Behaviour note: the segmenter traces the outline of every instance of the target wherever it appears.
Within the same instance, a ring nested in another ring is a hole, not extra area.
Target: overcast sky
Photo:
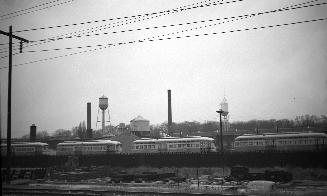
[[[15,33],[14,34],[33,41],[79,31],[80,37],[67,38],[36,45],[29,43],[22,54],[14,55],[13,66],[12,112],[12,136],[18,137],[28,133],[30,124],[35,123],[38,127],[38,131],[46,130],[51,133],[57,129],[70,129],[86,119],[86,102],[92,102],[92,129],[96,128],[98,98],[103,95],[109,98],[111,124],[116,125],[121,122],[126,123],[138,115],[150,120],[151,125],[167,121],[167,90],[172,89],[173,122],[218,120],[216,112],[225,92],[229,105],[231,121],[258,119],[277,119],[286,118],[293,119],[298,115],[308,114],[327,115],[327,20],[279,27],[229,33],[220,33],[226,31],[288,23],[323,18],[327,18],[327,5],[318,5],[310,7],[272,13],[236,20],[214,20],[229,17],[274,10],[307,2],[303,0],[246,0],[220,5],[213,5],[184,10],[171,10],[187,5],[197,6],[200,1],[194,0],[96,0],[60,0],[56,1],[0,0],[0,29],[6,32],[11,24],[14,31],[36,28],[69,24],[106,19],[107,21]],[[7,108],[7,83],[8,67],[7,45],[0,45],[1,86],[1,135],[6,136]],[[98,50],[27,64],[25,63],[69,54],[92,49]],[[146,17],[129,17],[139,14],[154,13],[167,10],[171,11]],[[0,44],[8,43],[8,37],[0,35]],[[116,45],[106,48],[97,47],[96,45],[106,45],[111,43]],[[120,20],[107,20],[126,16],[130,18]],[[63,49],[59,51],[39,51],[45,49]],[[5,15],[23,9],[27,10],[11,15]],[[132,41],[130,44],[117,45],[116,43]],[[154,37],[154,41],[137,41]],[[327,1],[312,1],[311,5]],[[210,3],[218,1],[210,0],[201,2]],[[64,50],[68,47],[74,48],[70,50]],[[183,39],[175,39],[177,35]],[[169,26],[182,23],[183,25]],[[75,48],[93,46],[88,48]]]

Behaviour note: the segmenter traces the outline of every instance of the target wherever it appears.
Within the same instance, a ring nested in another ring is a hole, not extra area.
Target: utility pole
[[[223,141],[222,126],[222,119],[221,117],[224,112],[222,109],[219,110],[215,112],[219,113],[220,119],[220,146],[221,160],[223,172],[223,178],[224,176],[224,154],[223,145]]]
[[[168,132],[169,136],[173,136],[172,125],[172,113],[171,98],[171,90],[168,90]]]
[[[5,35],[9,37],[9,58],[8,77],[8,103],[7,122],[7,183],[10,184],[10,173],[11,165],[11,96],[12,76],[12,39],[14,38],[20,40],[20,52],[22,52],[22,44],[23,42],[27,42],[28,43],[29,41],[25,39],[18,36],[12,34],[12,26],[10,26],[9,29],[9,33],[5,32],[0,30],[0,34],[1,34]]]
[[[219,113],[220,117],[220,148],[222,155],[223,153],[223,142],[222,127],[222,121],[221,116],[224,111],[221,110],[221,109],[215,112]]]

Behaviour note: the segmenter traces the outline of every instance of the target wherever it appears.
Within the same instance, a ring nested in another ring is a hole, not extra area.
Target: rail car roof
[[[202,140],[210,141],[214,141],[214,139],[207,137],[189,137],[187,138],[171,138],[167,139],[169,138],[159,139],[150,139],[142,140],[144,139],[139,140],[135,140],[134,143],[138,143],[155,142],[169,142],[174,141],[172,142],[181,141],[204,141]]]
[[[236,137],[235,140],[246,139],[259,139],[276,138],[284,138],[307,137],[323,137],[327,138],[327,134],[323,133],[288,133],[278,134],[270,133],[268,134],[252,135],[248,135],[248,134]]]
[[[121,144],[121,143],[117,141],[107,140],[93,140],[89,141],[84,141],[86,142],[78,141],[67,141],[60,143],[56,144],[59,145],[63,146],[68,145],[66,146],[71,145],[82,145],[86,144],[84,145],[91,144],[91,145],[98,144]]]
[[[47,143],[37,142],[18,142],[16,143],[12,143],[11,146],[48,146],[48,145]],[[5,146],[4,147],[8,145],[6,143],[2,143],[1,146]]]

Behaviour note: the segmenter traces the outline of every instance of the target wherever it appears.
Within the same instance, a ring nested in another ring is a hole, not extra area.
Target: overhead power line
[[[114,20],[126,19],[131,18],[136,18],[144,16],[154,15],[161,14],[174,11],[177,9],[183,9],[187,7],[194,6],[208,2],[210,2],[213,0],[204,0],[206,1],[201,1],[199,2],[186,5],[180,7],[167,10],[163,11],[148,13],[141,14],[129,16],[119,17],[106,19],[89,21],[77,23],[68,24],[58,25],[43,27],[34,28],[21,30],[13,31],[16,32],[23,32],[40,30],[44,30],[49,29],[66,27],[82,25],[95,23],[104,22],[108,22]]]
[[[303,4],[307,4],[305,3],[301,3],[301,4],[295,5],[294,5],[287,7],[269,11],[260,12],[256,13],[248,14],[237,16],[236,17],[234,16],[227,18],[222,18],[225,19],[236,19],[231,21],[241,20],[246,19],[251,17],[260,16],[266,14],[274,13],[292,10],[296,9],[312,7],[313,6],[326,5],[327,3],[321,3],[310,5],[298,6],[302,4]],[[227,23],[224,20],[223,22],[211,24],[206,25],[183,30],[175,32],[165,34],[151,37],[146,39],[151,39],[168,36],[171,35],[175,35],[181,33],[189,32],[190,31],[197,30],[209,27],[212,27],[223,23]],[[226,21],[229,22],[231,22],[230,21]]]
[[[99,47],[103,47],[109,45],[107,44],[99,44],[95,45],[90,45],[74,47],[59,48],[51,49],[36,50],[24,51],[24,53],[33,53],[42,52],[57,51],[66,50],[81,49],[90,48]],[[233,18],[233,19],[229,21],[224,21],[216,24],[219,24],[231,22],[242,19],[242,18],[231,17]],[[137,40],[138,42],[142,42],[148,40],[156,38],[154,37],[149,37],[144,39],[138,40]],[[156,37],[166,36],[169,35],[173,35],[181,32],[175,32],[177,33],[165,34]],[[245,15],[247,16],[243,18],[253,17],[255,15]],[[122,43],[118,43],[118,45],[124,44],[128,42],[120,42]],[[116,44],[110,44],[113,46]],[[132,41],[132,42],[136,42],[137,41]],[[130,43],[129,41],[128,43]]]
[[[101,34],[97,33],[93,34],[94,35],[106,35],[112,33],[114,34],[119,33],[131,32],[135,31],[146,30],[154,29],[171,27],[184,25],[188,25],[201,23],[208,22],[212,22],[216,20],[221,20],[221,18],[215,18],[217,19],[210,19],[206,20],[189,22],[185,23],[174,24],[157,26],[141,28],[124,30],[119,31],[115,31],[108,33],[106,32]],[[284,10],[295,9],[304,8],[327,4],[327,3],[321,3],[308,5],[300,7],[296,7],[294,6],[298,6],[311,3],[316,1],[318,0],[313,0],[311,1],[305,2],[298,4],[292,5],[287,7],[274,10],[270,11],[269,12],[286,11]],[[57,40],[73,38],[73,36],[68,36],[64,37],[60,37],[55,40]],[[35,42],[44,41],[51,38],[46,38],[48,39],[43,39],[35,41],[32,42]],[[261,15],[259,14],[266,14],[267,12],[259,13],[261,12],[255,14]],[[9,43],[0,43],[0,45],[6,45]],[[90,34],[83,35],[87,37],[88,37],[92,35]],[[242,17],[247,15],[241,15],[239,16],[235,16],[238,17]],[[77,35],[74,37],[82,37],[81,35]],[[6,52],[8,51],[0,51],[0,53]],[[195,4],[199,4],[201,2],[199,2]],[[115,18],[118,19],[123,19],[121,18]],[[227,18],[222,18],[223,19],[229,19]],[[74,25],[79,23],[74,23],[76,24],[71,24]],[[110,20],[114,20],[112,19],[107,19]],[[91,22],[95,22],[97,21],[93,21]],[[135,16],[130,16],[133,17]],[[123,17],[126,18],[128,17]],[[232,18],[234,17],[229,17]],[[101,20],[104,21],[106,20]],[[141,20],[136,20],[139,21]],[[85,22],[88,23],[90,22]],[[55,26],[58,27],[60,26]],[[112,26],[115,27],[117,26]]]
[[[0,43],[0,47],[2,45],[8,45],[10,43]],[[14,43],[13,42],[13,44],[14,44]]]
[[[189,22],[185,23],[174,24],[159,26],[149,27],[136,29],[124,30],[119,32],[129,32],[143,30],[155,29],[162,28],[179,26],[195,24],[218,21],[227,20],[228,21],[218,22],[220,23],[209,24],[204,26],[196,27],[190,29],[186,29],[179,31],[176,32],[150,37],[143,40],[150,39],[151,39],[168,36],[191,31],[200,29],[214,26],[225,23],[231,22],[248,18],[261,15],[280,12],[309,7],[327,4],[327,3],[320,3],[308,5],[303,5],[317,1],[315,0],[311,1],[293,5],[269,11],[265,11],[254,13],[236,16],[226,17],[222,18],[210,19],[206,20]],[[92,45],[73,47],[60,48],[50,49],[34,50],[26,51],[23,53],[30,52],[34,53],[37,52],[44,52],[55,51],[66,50],[79,49],[105,46],[100,44],[96,45]],[[98,34],[89,35],[85,35],[83,36],[104,35],[112,33],[117,33],[115,30],[114,32]],[[3,58],[8,57],[6,56],[2,57],[0,57],[0,59]],[[229,21],[228,20],[228,19],[234,19]],[[73,38],[71,37],[64,37],[67,38]]]
[[[224,0],[217,0],[219,1],[209,3],[204,5],[201,4],[197,6],[193,6],[193,4],[190,4],[194,7],[187,8],[184,6],[179,8],[171,9],[172,11],[164,13],[160,15],[157,15],[149,17],[144,19],[140,19],[129,22],[127,22],[133,19],[133,18],[127,20],[100,26],[96,27],[94,27],[82,30],[64,34],[40,40],[35,41],[31,41],[31,43],[36,43],[34,44],[30,44],[23,47],[25,48],[43,44],[59,40],[61,40],[63,36],[67,36],[69,37],[71,36],[76,37],[80,35],[101,30],[125,25],[144,20],[154,18],[165,15],[178,12],[196,8],[201,7],[216,5],[219,5],[233,3],[244,1],[245,0],[235,0],[224,2],[219,2]],[[113,25],[118,23],[123,23],[118,25]],[[7,50],[2,50],[0,53],[5,51]],[[78,34],[76,35],[71,35],[73,34]],[[198,3],[193,3],[196,4],[200,4]],[[17,48],[13,50],[17,50]],[[186,6],[191,6],[189,5],[188,5]],[[109,26],[109,25],[111,25],[113,26]],[[85,32],[82,31],[87,31]]]
[[[194,21],[185,23],[174,24],[158,26],[149,27],[133,29],[123,30],[119,31],[115,31],[108,33],[107,32],[103,33],[98,33],[94,34],[93,35],[104,35],[112,33],[113,34],[130,32],[137,31],[154,29],[171,27],[189,25],[216,21],[223,20],[238,18],[242,19],[242,18],[246,17],[250,17],[262,15],[272,13],[280,12],[298,9],[303,8],[314,7],[312,6],[326,5],[327,3],[320,3],[308,5],[302,5],[305,4],[311,3],[318,0],[312,0],[314,1],[305,2],[303,3],[290,6],[269,11],[260,12],[256,13],[242,15],[229,17],[212,19],[198,21]],[[211,26],[214,26],[215,24],[211,25],[207,25],[202,27],[196,27],[192,29],[186,30],[183,31],[188,31],[196,29],[203,28]],[[61,39],[68,38],[74,38],[71,36],[67,37],[57,39]],[[86,34],[88,35],[83,35],[86,36],[93,36],[91,35],[93,34]],[[79,35],[75,37],[83,37]],[[175,32],[178,33],[180,32]]]
[[[43,10],[54,7],[69,3],[74,1],[75,0],[71,0],[63,2],[57,4],[51,5],[41,8],[34,10],[33,10],[26,12],[21,13],[11,16],[6,17],[4,18],[0,18],[0,21],[6,20],[12,18],[17,17],[19,16],[28,14]]]
[[[150,19],[168,14],[175,13],[181,11],[185,11],[187,7],[193,6],[192,8],[196,8],[201,6],[203,5],[198,6],[194,6],[202,3],[213,1],[211,0],[206,0],[204,1],[203,1],[187,5],[179,7],[164,11],[149,13],[141,14],[133,16],[127,17],[129,16],[124,17],[120,17],[120,19],[127,19],[127,20],[111,23],[112,24],[103,25],[96,27],[89,28],[69,33],[63,34],[48,38],[40,39],[42,40],[31,41],[31,43],[39,42],[43,41],[43,43],[29,45],[24,47],[29,47],[41,44],[50,42],[55,41],[63,36],[66,36],[80,33],[84,31],[88,31],[83,34],[96,31],[103,29],[111,28],[116,27],[141,21],[148,19]],[[142,17],[148,17],[140,20],[135,19],[135,17],[141,18]],[[219,0],[215,2],[213,3],[216,3],[220,1],[225,1],[223,0]],[[120,25],[114,25],[118,23],[124,23]],[[133,20],[134,18],[134,21],[130,22],[127,21]],[[92,29],[96,29],[92,31],[89,31],[92,30]],[[6,48],[4,52],[8,51],[6,50]],[[240,1],[244,1],[242,0],[237,0]],[[1,50],[0,48],[0,52],[1,54]],[[209,5],[211,4],[206,4]],[[147,16],[152,16],[150,17]]]
[[[56,2],[61,1],[59,0],[56,0],[52,1],[38,5],[28,8],[12,12],[13,13],[8,13],[0,16],[0,18],[3,17],[14,14],[25,11],[36,8],[36,7],[40,7],[41,6],[50,4]]]
[[[163,38],[154,39],[142,40],[123,42],[112,44],[111,43],[103,46],[104,47],[81,51],[73,53],[42,59],[27,62],[14,65],[12,66],[21,66],[34,63],[47,61],[74,55],[79,54],[85,53],[93,51],[102,50],[106,48],[111,47],[130,44],[146,42],[161,41],[175,39],[190,38],[195,37],[208,36],[222,34],[234,33],[238,32],[256,30],[270,29],[271,28],[281,27],[294,25],[308,23],[313,22],[317,22],[327,20],[327,18],[320,18],[316,19],[313,19],[309,20],[299,21],[288,23],[273,25],[269,25],[257,27],[248,28],[240,29],[226,31],[207,33],[191,35],[179,36]],[[8,68],[6,66],[2,66],[0,69]]]
[[[53,41],[57,39],[58,38],[69,35],[75,36],[77,36],[72,34],[75,34],[80,35],[96,31],[120,26],[133,23],[136,22],[143,20],[131,18],[129,20],[103,25],[95,27],[89,28],[83,30],[77,31],[70,33],[64,34],[50,38],[44,40],[48,40]],[[219,0],[214,2],[210,2],[207,4],[201,4],[196,6],[190,5],[184,6],[177,8],[172,9],[168,11],[164,12],[160,14],[159,15],[161,16],[182,11],[187,11],[185,10],[193,9],[201,7],[204,7],[216,5],[221,5],[226,4],[240,2],[245,0],[234,0],[223,2],[225,0]],[[150,14],[144,14],[140,17],[149,17],[147,18],[144,19],[150,19],[158,17],[159,16],[152,16],[150,17],[147,15],[158,15],[158,14],[159,13],[154,13]],[[113,25],[118,23],[124,23],[119,25]],[[129,23],[130,20],[135,20],[130,22]]]

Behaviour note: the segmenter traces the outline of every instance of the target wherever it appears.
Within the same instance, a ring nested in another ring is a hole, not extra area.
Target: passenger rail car
[[[84,141],[86,142],[78,141],[67,141],[60,143],[57,144],[57,155],[85,155],[100,154],[115,153],[119,153],[122,151],[122,147],[121,143],[117,141],[105,140],[93,140],[91,141]]]
[[[148,138],[144,138],[139,140],[135,140],[133,143],[133,147],[132,152],[135,153],[149,153],[172,152],[193,152],[195,153],[215,151],[214,139],[206,137],[188,137],[184,138],[168,137],[169,138],[152,139]]]
[[[302,151],[323,150],[327,150],[327,134],[321,133],[295,133],[265,134],[256,135],[246,134],[235,138],[234,145],[234,150],[242,152],[261,151],[274,151],[272,150],[281,151]]]
[[[12,143],[11,146],[11,154],[14,156],[25,156],[38,155],[47,154],[49,150],[48,149],[48,145],[47,143],[35,142],[18,142],[16,143]],[[7,154],[7,144],[3,143],[1,145],[1,156],[6,156]]]

